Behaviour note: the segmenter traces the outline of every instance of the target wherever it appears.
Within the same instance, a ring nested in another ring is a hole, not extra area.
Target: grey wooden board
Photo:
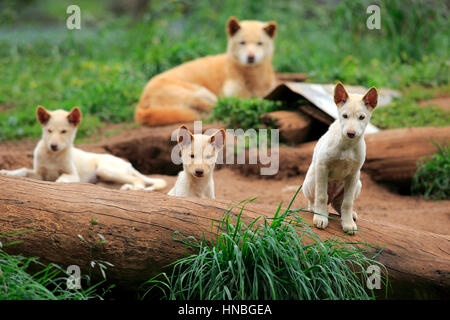
[[[283,97],[286,93],[286,89],[300,96],[299,99],[303,97],[316,107],[336,120],[338,116],[337,108],[333,100],[334,84],[318,84],[310,83],[286,82],[276,87],[272,92],[268,94],[266,98],[269,99],[283,100]],[[383,106],[389,104],[394,97],[398,97],[400,95],[397,91],[389,89],[381,88],[379,91],[378,106]],[[369,89],[361,86],[346,86],[347,91],[350,93],[355,93],[364,94]],[[374,133],[379,131],[380,129],[369,123],[365,133]]]

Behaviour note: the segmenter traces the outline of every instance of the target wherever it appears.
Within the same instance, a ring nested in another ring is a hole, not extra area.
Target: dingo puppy
[[[276,22],[243,21],[239,22],[235,17],[230,17],[226,26],[228,37],[227,53],[218,55],[204,57],[183,64],[154,77],[148,82],[141,96],[135,112],[135,120],[139,123],[154,126],[180,122],[190,122],[200,118],[199,112],[209,112],[217,101],[217,96],[262,97],[269,93],[276,83],[275,74],[271,62],[274,49],[273,40],[276,34],[277,26]]]
[[[312,162],[306,175],[302,190],[308,201],[309,210],[314,212],[314,225],[322,230],[328,226],[328,213],[327,206],[330,202],[334,209],[341,214],[342,229],[352,235],[357,230],[357,226],[353,219],[357,220],[357,215],[353,208],[353,201],[359,196],[362,185],[360,179],[360,170],[365,160],[366,152],[366,147],[364,139],[364,131],[370,120],[372,112],[377,107],[378,95],[375,87],[370,88],[364,96],[356,94],[348,94],[341,82],[335,86],[334,95],[334,100],[338,108],[339,118],[330,126],[328,130],[319,140],[314,150]]]
[[[224,144],[225,138],[225,129],[219,130],[212,135],[197,134],[193,134],[184,126],[180,126],[177,140],[181,150],[181,157],[183,164],[183,170],[179,174],[175,184],[168,194],[172,196],[180,196],[206,198],[215,199],[213,173],[217,157]]]
[[[131,164],[117,157],[107,154],[96,154],[83,151],[74,147],[73,142],[82,117],[80,109],[76,107],[69,112],[63,110],[49,111],[39,105],[36,112],[38,121],[42,126],[42,138],[37,145],[34,151],[34,162],[33,169],[24,168],[15,170],[0,170],[0,174],[27,177],[41,180],[61,182],[96,182],[97,178],[105,181],[123,184],[122,190],[136,189],[155,190],[162,189],[167,185],[163,179],[154,179],[146,177],[133,168]],[[146,189],[146,185],[152,186]]]

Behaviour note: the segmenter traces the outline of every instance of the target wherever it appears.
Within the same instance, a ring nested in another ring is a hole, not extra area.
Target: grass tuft
[[[281,211],[281,203],[272,219],[260,217],[249,222],[244,220],[242,215],[246,206],[252,199],[240,203],[241,209],[237,217],[232,214],[231,209],[226,212],[217,227],[217,231],[210,241],[197,239],[176,233],[176,240],[181,241],[191,253],[186,257],[178,260],[171,265],[173,272],[169,275],[164,273],[144,283],[146,289],[143,298],[154,290],[161,290],[164,298],[178,300],[211,300],[224,299],[228,300],[291,299],[309,300],[322,299],[375,299],[374,292],[366,288],[367,270],[368,265],[384,266],[374,260],[365,256],[370,251],[368,246],[361,244],[359,249],[352,244],[346,243],[336,238],[325,240],[320,239],[301,218],[298,214],[301,210],[289,210]]]
[[[438,152],[433,154],[430,158],[422,160],[418,164],[418,169],[413,177],[411,189],[413,194],[423,194],[426,198],[438,200],[441,199],[450,199],[450,148],[446,145],[442,146],[436,143],[436,147],[438,148]]]

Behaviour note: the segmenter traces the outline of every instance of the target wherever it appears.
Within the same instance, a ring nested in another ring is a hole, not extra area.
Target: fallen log
[[[289,145],[295,145],[300,143],[305,142],[312,125],[312,119],[308,116],[300,112],[291,111],[283,110],[278,111],[270,112],[261,116],[261,120],[266,124],[270,124],[274,123],[279,130],[280,137],[283,142]]]
[[[365,138],[367,148],[366,159],[363,169],[371,175],[374,180],[394,183],[398,185],[409,185],[412,178],[417,169],[417,162],[422,158],[430,155],[438,151],[434,143],[446,144],[450,144],[450,126],[445,127],[424,127],[406,128],[382,131],[372,134],[367,134]]]
[[[163,270],[165,266],[186,254],[184,246],[173,240],[173,231],[179,231],[186,236],[193,236],[200,239],[204,233],[207,239],[211,236],[211,222],[221,218],[223,214],[231,205],[230,201],[172,197],[156,192],[112,190],[93,185],[80,183],[62,184],[19,178],[0,176],[0,234],[21,230],[31,230],[30,232],[0,237],[1,242],[19,240],[23,242],[3,248],[9,253],[40,257],[42,262],[53,262],[63,267],[76,264],[86,273],[91,260],[103,260],[114,264],[107,271],[108,279],[120,289],[126,291],[135,291],[137,286]],[[324,239],[339,236],[351,242],[364,242],[375,244],[377,248],[385,248],[376,258],[387,267],[392,285],[391,296],[415,298],[432,297],[448,297],[450,285],[450,236],[415,230],[401,226],[360,219],[358,224],[361,231],[354,237],[344,236],[337,221],[332,221],[325,231],[314,229],[318,235]],[[244,213],[244,218],[254,218],[261,215],[271,217],[274,213],[256,204],[248,205]],[[108,242],[100,245],[94,244],[100,233]],[[311,222],[311,214],[305,214],[305,221]],[[77,236],[82,236],[90,245]]]

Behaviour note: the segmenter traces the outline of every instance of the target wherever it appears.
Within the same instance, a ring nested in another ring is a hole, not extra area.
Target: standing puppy
[[[226,25],[228,40],[227,53],[200,58],[183,64],[154,77],[148,82],[141,96],[135,112],[135,120],[139,123],[154,126],[180,122],[188,122],[200,119],[200,112],[209,112],[216,103],[218,96],[234,96],[243,98],[252,97],[263,97],[271,91],[276,83],[275,75],[272,65],[272,59],[277,26],[276,22],[244,21],[239,21],[234,17],[230,17]]]
[[[302,187],[303,192],[308,201],[309,210],[314,212],[314,225],[322,230],[328,226],[328,211],[327,206],[330,202],[333,207],[341,216],[343,231],[352,234],[356,232],[357,226],[353,219],[357,219],[357,214],[353,210],[353,202],[359,195],[362,185],[360,179],[360,170],[364,162],[366,154],[366,146],[364,140],[364,131],[370,120],[372,112],[377,105],[378,95],[375,87],[370,88],[364,96],[357,94],[348,94],[341,82],[336,85],[334,92],[334,100],[338,108],[339,117],[329,128],[327,132],[320,138],[314,150],[313,158]]]
[[[40,105],[36,111],[37,119],[42,127],[42,138],[37,145],[34,151],[34,159],[33,169],[25,168],[14,170],[0,170],[0,174],[12,176],[19,176],[32,178],[40,180],[62,182],[95,182],[99,179],[105,181],[123,184],[122,190],[137,189],[154,190],[163,189],[167,183],[162,179],[155,179],[146,177],[133,168],[131,164],[117,157],[107,154],[99,154],[87,152],[72,146],[82,117],[80,109],[76,107],[69,112],[62,110],[48,111]]]
[[[169,191],[168,195],[175,196],[194,197],[215,199],[213,173],[217,157],[224,144],[225,138],[225,129],[219,130],[212,135],[197,134],[193,134],[184,126],[180,126],[178,136],[178,143],[181,149],[181,156],[183,164],[183,170],[179,174],[176,182],[173,188]]]

